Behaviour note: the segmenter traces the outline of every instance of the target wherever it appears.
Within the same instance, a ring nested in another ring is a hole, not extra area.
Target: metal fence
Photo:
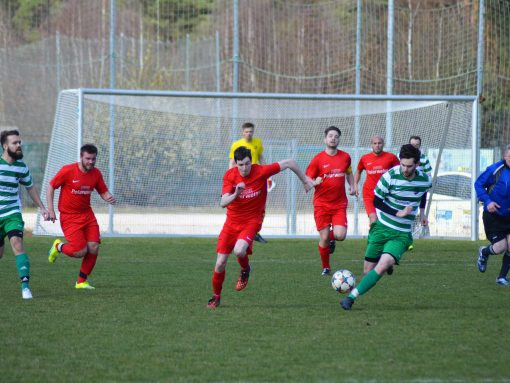
[[[24,142],[49,144],[58,90],[83,87],[95,88],[110,87],[112,80],[117,88],[172,90],[356,94],[405,94],[482,95],[481,148],[494,148],[510,142],[510,2],[501,0],[429,1],[398,0],[394,1],[366,0],[291,1],[271,0],[190,0],[186,1],[96,0],[86,2],[77,0],[42,0],[27,22],[17,7],[22,0],[5,0],[0,6],[0,127],[16,127],[22,130]],[[30,156],[31,168],[44,168],[46,156],[43,150]],[[392,47],[390,64],[388,46]]]

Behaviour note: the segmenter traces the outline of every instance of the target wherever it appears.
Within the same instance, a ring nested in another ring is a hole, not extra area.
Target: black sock
[[[490,245],[488,246],[483,248],[481,252],[483,256],[488,257],[490,255],[494,255],[495,253],[492,245]]]
[[[508,251],[504,253],[502,261],[502,265],[500,271],[498,279],[499,278],[504,278],[507,276],[508,272],[510,269],[510,251],[509,253]]]

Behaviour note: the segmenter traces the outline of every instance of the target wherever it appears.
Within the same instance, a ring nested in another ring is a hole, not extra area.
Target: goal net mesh
[[[81,105],[81,126],[79,92],[74,89],[60,92],[41,194],[42,200],[46,202],[46,189],[49,182],[62,166],[79,160],[79,147],[87,142],[95,144],[99,151],[96,165],[102,172],[106,182],[117,199],[117,204],[111,208],[94,192],[91,202],[103,235],[160,235],[213,236],[218,234],[225,219],[225,210],[219,206],[223,173],[228,169],[228,156],[231,143],[241,137],[241,125],[248,121],[255,124],[255,136],[262,138],[266,164],[293,157],[304,171],[313,156],[324,149],[324,129],[334,124],[342,131],[339,148],[351,155],[353,172],[361,155],[371,151],[370,142],[372,136],[379,135],[386,139],[385,150],[397,154],[401,145],[407,143],[411,135],[419,135],[433,167],[438,166],[438,175],[447,172],[467,174],[471,170],[472,102],[433,101],[317,99],[275,98],[234,98],[213,96],[157,95],[146,93],[124,95],[98,94],[84,94]],[[313,192],[305,193],[299,180],[289,169],[273,177],[276,186],[268,195],[262,234],[268,236],[317,236],[313,215]],[[435,191],[429,215],[431,220],[430,235],[445,237],[470,237],[469,202],[471,187],[454,195],[442,195],[439,189]],[[348,236],[368,235],[368,221],[361,198],[349,197],[348,218]],[[59,223],[44,222],[38,215],[34,234],[62,235]],[[58,189],[55,194],[55,207],[59,196]],[[458,187],[446,185],[450,191]]]

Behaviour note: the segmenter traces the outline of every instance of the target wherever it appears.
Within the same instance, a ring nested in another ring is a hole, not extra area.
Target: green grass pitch
[[[243,292],[235,292],[234,287],[240,268],[233,257],[229,258],[221,305],[217,310],[208,310],[205,305],[211,294],[211,278],[215,257],[216,239],[162,238],[104,238],[96,268],[90,279],[96,291],[74,290],[80,261],[61,255],[53,266],[48,263],[46,254],[52,242],[51,238],[27,237],[25,243],[31,262],[31,286],[35,300],[23,302],[12,253],[8,248],[0,262],[0,382],[395,382],[508,382],[510,378],[509,346],[510,288],[494,284],[502,256],[491,258],[486,274],[478,273],[475,264],[478,243],[463,241],[419,240],[392,276],[385,276],[374,289],[357,301],[349,313],[339,307],[340,296],[331,287],[329,278],[322,277],[316,240],[271,239],[267,245],[255,243],[250,282]],[[332,269],[347,268],[361,278],[365,240],[350,239],[338,244],[332,259]]]

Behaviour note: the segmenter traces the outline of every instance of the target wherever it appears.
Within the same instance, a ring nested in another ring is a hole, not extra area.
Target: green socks
[[[28,288],[29,277],[30,271],[30,266],[29,259],[27,254],[23,253],[16,256],[15,257],[18,274],[21,280],[22,286],[22,288]]]
[[[360,295],[362,295],[376,285],[376,284],[382,276],[377,273],[375,269],[373,269],[365,275],[357,286],[348,296],[354,300]]]

